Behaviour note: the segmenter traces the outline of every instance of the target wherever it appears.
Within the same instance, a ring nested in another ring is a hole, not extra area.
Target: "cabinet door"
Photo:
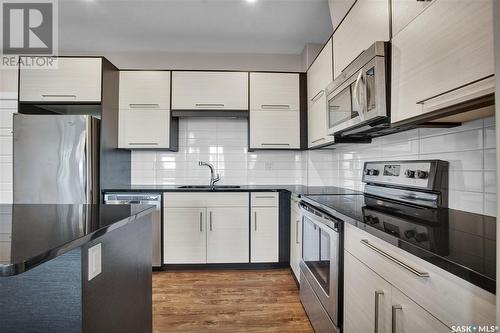
[[[292,199],[291,202],[291,212],[290,227],[291,233],[290,242],[291,246],[290,251],[290,265],[298,281],[300,281],[300,271],[299,266],[301,257],[302,249],[302,222],[300,216],[300,212],[297,207],[297,201]]]
[[[285,110],[277,111],[252,111],[250,113],[250,148],[263,149],[300,149],[300,116],[298,110],[289,111]]]
[[[206,208],[164,208],[164,260],[165,264],[205,264],[207,260],[206,251]]]
[[[251,211],[251,263],[268,262],[278,262],[279,258],[278,243],[279,245],[279,220],[278,207],[254,207]]]
[[[393,287],[391,293],[392,291],[392,332],[401,333],[419,333],[423,332],[444,333],[449,332],[452,330],[401,292]]]
[[[170,148],[170,132],[170,110],[148,109],[137,108],[139,109],[121,109],[119,112],[119,148],[126,148],[130,149],[139,148],[150,148],[154,149],[163,148]]]
[[[391,4],[392,16],[392,33],[394,37],[407,25],[424,10],[427,6],[431,4],[433,0],[422,1],[410,0],[392,0]]]
[[[313,101],[309,101],[308,116],[308,147],[313,147],[335,141],[334,140],[334,137],[327,134],[327,125],[326,102],[326,96],[323,94],[317,99]]]
[[[20,71],[20,91],[19,100],[22,102],[44,102],[48,101],[61,102],[101,102],[101,90],[102,62],[101,58],[58,58],[54,60],[57,64],[57,69],[31,69],[26,66],[21,66]]]
[[[250,110],[299,110],[299,74],[285,73],[250,73]]]
[[[392,39],[391,119],[393,123],[420,115],[438,108],[451,105],[477,97],[482,88],[472,83],[494,74],[492,6],[492,1],[458,1],[434,0],[425,10]],[[485,94],[494,90],[494,79],[491,83]]]
[[[120,71],[119,102],[120,109],[146,108],[170,110],[170,71]]]
[[[389,333],[391,328],[391,285],[370,269],[348,252],[344,250],[344,333],[351,333],[372,332],[381,333]]]
[[[343,69],[357,57],[360,53],[368,48],[376,41],[390,41],[389,28],[390,24],[389,11],[389,0],[358,0],[351,9],[335,32],[332,38],[333,44],[333,54],[334,60],[333,73],[335,78],[339,76]]]
[[[178,72],[173,71],[172,74],[172,109],[179,110],[248,110],[248,72],[211,72],[207,71],[199,72],[192,71]]]
[[[217,208],[207,208],[208,217],[207,226],[207,263],[249,263],[249,224],[248,207],[219,207]]]
[[[320,94],[323,93],[328,84],[333,80],[333,68],[332,39],[330,39],[325,45],[314,61],[309,68],[307,72],[308,100],[310,101],[319,97]]]

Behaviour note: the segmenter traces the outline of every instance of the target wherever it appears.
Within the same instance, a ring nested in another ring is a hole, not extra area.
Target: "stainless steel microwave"
[[[328,135],[341,136],[345,132],[363,135],[362,132],[371,132],[373,124],[373,130],[382,123],[390,124],[390,111],[388,106],[390,93],[389,75],[390,65],[389,53],[390,51],[388,42],[376,42],[363,52],[343,70],[341,74],[326,88]]]

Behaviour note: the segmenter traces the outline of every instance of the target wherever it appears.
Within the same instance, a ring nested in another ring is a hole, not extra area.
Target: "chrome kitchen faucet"
[[[211,164],[206,162],[200,161],[198,162],[199,166],[206,166],[210,168],[211,175],[210,178],[210,187],[214,188],[215,187],[215,183],[219,181],[220,179],[220,177],[218,173],[215,177],[215,173],[214,166]]]

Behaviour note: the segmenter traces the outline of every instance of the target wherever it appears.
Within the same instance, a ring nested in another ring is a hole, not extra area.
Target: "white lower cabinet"
[[[249,197],[248,193],[165,193],[164,198],[164,264],[195,264],[218,263],[249,263]]]
[[[206,228],[205,224],[206,208],[166,208],[164,212],[164,262],[167,264],[191,264],[206,263],[207,258],[206,245]]]
[[[207,208],[208,223],[207,228],[207,263],[248,263],[249,259],[249,239],[248,216],[248,207],[220,207],[216,208]]]
[[[270,263],[279,261],[279,216],[278,193],[273,192],[271,193],[252,193],[251,224],[251,263]]]
[[[292,197],[291,202],[290,228],[291,232],[290,237],[290,265],[295,276],[300,283],[300,270],[299,266],[301,258],[302,250],[302,224],[299,207],[298,206],[298,199]]]

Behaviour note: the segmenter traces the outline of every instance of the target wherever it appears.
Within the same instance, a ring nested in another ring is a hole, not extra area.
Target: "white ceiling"
[[[252,3],[242,0],[134,0],[60,0],[59,5],[59,50],[63,52],[142,52],[150,54],[155,53],[230,53],[299,54],[306,43],[324,43],[333,31],[327,0],[256,0]]]

